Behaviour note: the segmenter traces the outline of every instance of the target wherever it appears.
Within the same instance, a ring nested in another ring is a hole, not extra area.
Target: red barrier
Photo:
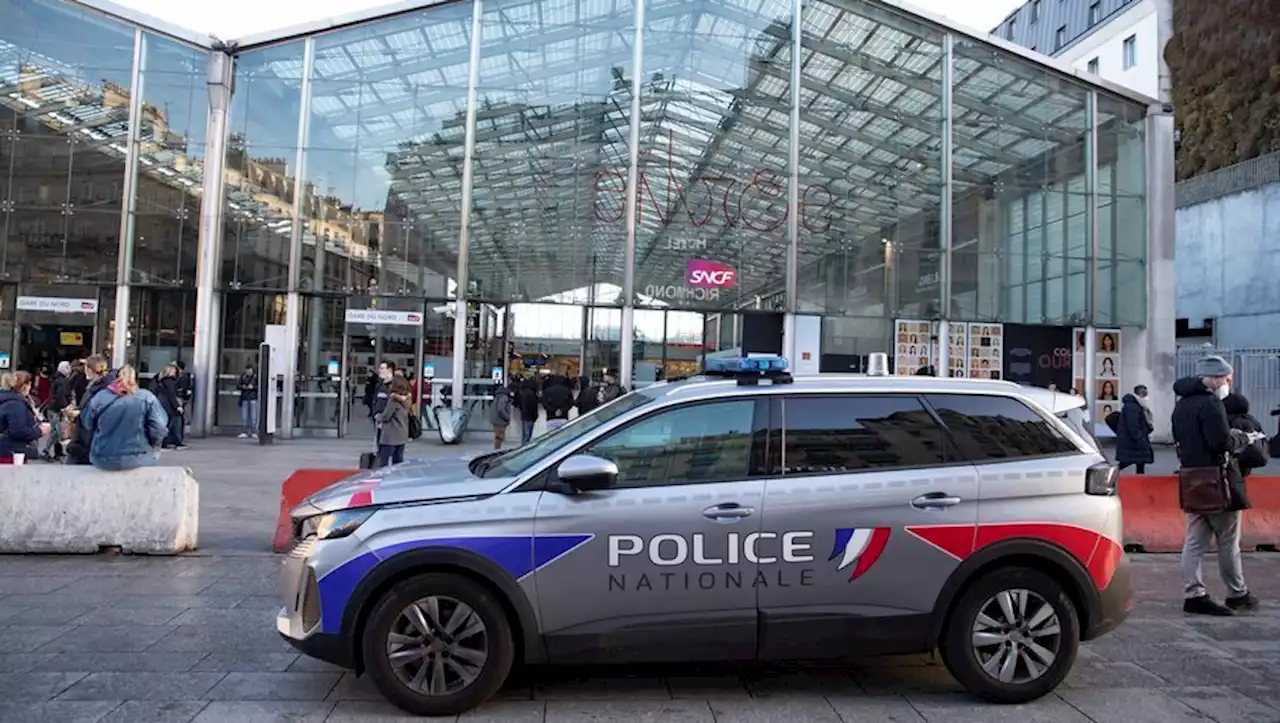
[[[1185,521],[1179,506],[1177,477],[1164,475],[1125,475],[1120,478],[1119,490],[1124,516],[1124,545],[1140,547],[1144,552],[1176,552],[1181,550],[1185,531]],[[1268,476],[1252,476],[1246,482],[1247,492],[1253,507],[1243,514],[1242,550],[1248,551],[1280,545],[1280,477]]]
[[[292,545],[292,533],[289,512],[301,501],[312,494],[354,474],[357,470],[311,469],[296,470],[281,486],[281,500],[276,530],[273,541],[273,551],[278,552],[287,552]]]

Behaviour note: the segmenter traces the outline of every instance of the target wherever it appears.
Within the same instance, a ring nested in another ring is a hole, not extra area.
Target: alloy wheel
[[[402,610],[393,624],[387,638],[386,653],[391,668],[400,682],[416,693],[433,697],[454,694],[470,686],[482,672],[489,656],[489,636],[484,622],[473,608],[455,598],[444,595],[431,595],[415,601]]]
[[[982,669],[992,678],[1006,684],[1024,684],[1036,680],[1045,674],[1057,659],[1061,638],[1061,626],[1056,611],[1050,603],[1037,593],[1024,589],[1009,589],[995,594],[981,606],[973,624],[971,639],[973,651]]]

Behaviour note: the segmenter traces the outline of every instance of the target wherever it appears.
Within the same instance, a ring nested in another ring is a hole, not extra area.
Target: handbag
[[[1230,487],[1225,465],[1214,467],[1203,467],[1183,468],[1178,470],[1179,494],[1180,508],[1187,513],[1203,515],[1215,515],[1228,511],[1230,507]]]

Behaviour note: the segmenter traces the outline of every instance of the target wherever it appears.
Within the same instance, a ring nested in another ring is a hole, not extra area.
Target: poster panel
[[[969,323],[968,328],[968,378],[989,379],[1003,379],[1004,324]]]
[[[931,322],[922,320],[899,319],[895,321],[894,348],[895,374],[901,376],[915,375],[919,370],[929,365],[933,356],[931,346]]]
[[[1008,381],[1066,392],[1073,387],[1073,333],[1071,328],[1040,325],[1006,324],[1004,328],[1004,357],[1003,364],[1004,378]]]
[[[1125,389],[1121,375],[1122,334],[1119,329],[1095,329],[1095,361],[1097,377],[1095,381],[1095,403],[1092,415],[1098,435],[1110,436],[1112,432],[1105,422],[1107,416],[1120,410],[1122,397]],[[1074,388],[1079,395],[1085,395],[1085,369],[1086,329],[1073,329],[1073,367]]]

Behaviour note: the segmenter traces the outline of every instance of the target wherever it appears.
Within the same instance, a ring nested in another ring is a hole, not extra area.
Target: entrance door
[[[37,373],[43,366],[51,370],[61,361],[82,358],[94,352],[97,341],[98,318],[101,306],[97,288],[34,287],[28,289],[20,288],[16,302],[15,357],[11,363],[11,367]]]
[[[376,297],[361,296],[349,298],[345,312],[342,363],[342,398],[339,435],[371,440],[375,437],[371,411],[378,367],[384,363],[391,364],[413,383],[422,367],[424,306],[421,300],[392,297]]]

